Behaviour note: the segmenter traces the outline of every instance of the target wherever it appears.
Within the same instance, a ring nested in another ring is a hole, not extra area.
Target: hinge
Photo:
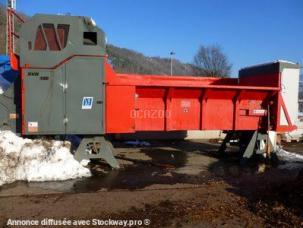
[[[59,85],[61,86],[64,92],[65,92],[68,87],[68,84],[66,83],[60,83]]]
[[[67,117],[66,116],[63,120],[63,123],[66,125],[68,122],[69,121]]]

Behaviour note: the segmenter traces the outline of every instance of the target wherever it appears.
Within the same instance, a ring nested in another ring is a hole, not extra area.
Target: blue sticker
[[[82,109],[92,109],[93,103],[93,97],[83,97],[82,104]]]

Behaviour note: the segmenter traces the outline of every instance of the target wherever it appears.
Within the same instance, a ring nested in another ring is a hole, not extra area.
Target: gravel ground
[[[199,140],[197,141],[175,141],[151,142],[151,147],[129,147],[122,143],[116,143],[117,153],[121,166],[121,170],[111,170],[106,164],[95,161],[89,165],[94,175],[90,178],[60,182],[31,183],[17,182],[0,187],[0,226],[5,227],[9,219],[39,220],[40,223],[44,218],[60,220],[66,219],[72,221],[87,220],[92,223],[93,219],[126,219],[150,221],[149,225],[144,227],[242,227],[303,227],[303,173],[298,165],[292,170],[281,169],[279,164],[267,164],[254,160],[244,166],[240,166],[240,155],[231,148],[229,153],[223,156],[217,153],[218,144]],[[303,150],[303,145],[299,143],[283,145],[286,150],[299,153]]]

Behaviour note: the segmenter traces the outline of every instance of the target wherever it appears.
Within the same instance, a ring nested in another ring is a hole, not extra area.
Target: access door
[[[65,92],[66,100],[66,114],[65,118],[66,134],[103,134],[104,132],[103,119],[104,85],[103,81],[104,75],[103,67],[104,61],[102,57],[84,57],[76,57],[70,60],[66,65],[66,94]]]

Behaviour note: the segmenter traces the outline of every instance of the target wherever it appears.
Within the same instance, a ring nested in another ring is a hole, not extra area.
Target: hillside
[[[170,75],[170,58],[150,57],[144,56],[144,55],[135,51],[124,48],[120,48],[109,44],[107,47],[107,51],[110,60],[112,64],[117,72],[126,73],[134,73],[151,74],[155,74]],[[173,74],[178,75],[199,75],[199,69],[190,64],[186,64],[182,63],[178,60],[174,59],[173,62]]]
[[[148,57],[138,52],[124,48],[120,48],[110,44],[106,46],[110,61],[117,72],[124,73],[154,74],[170,75],[170,59],[166,58],[152,57]],[[199,69],[190,64],[184,64],[177,60],[173,60],[173,74],[178,75],[199,75]],[[5,7],[2,5],[0,5],[0,54],[5,54],[5,44],[6,24],[6,20]]]

